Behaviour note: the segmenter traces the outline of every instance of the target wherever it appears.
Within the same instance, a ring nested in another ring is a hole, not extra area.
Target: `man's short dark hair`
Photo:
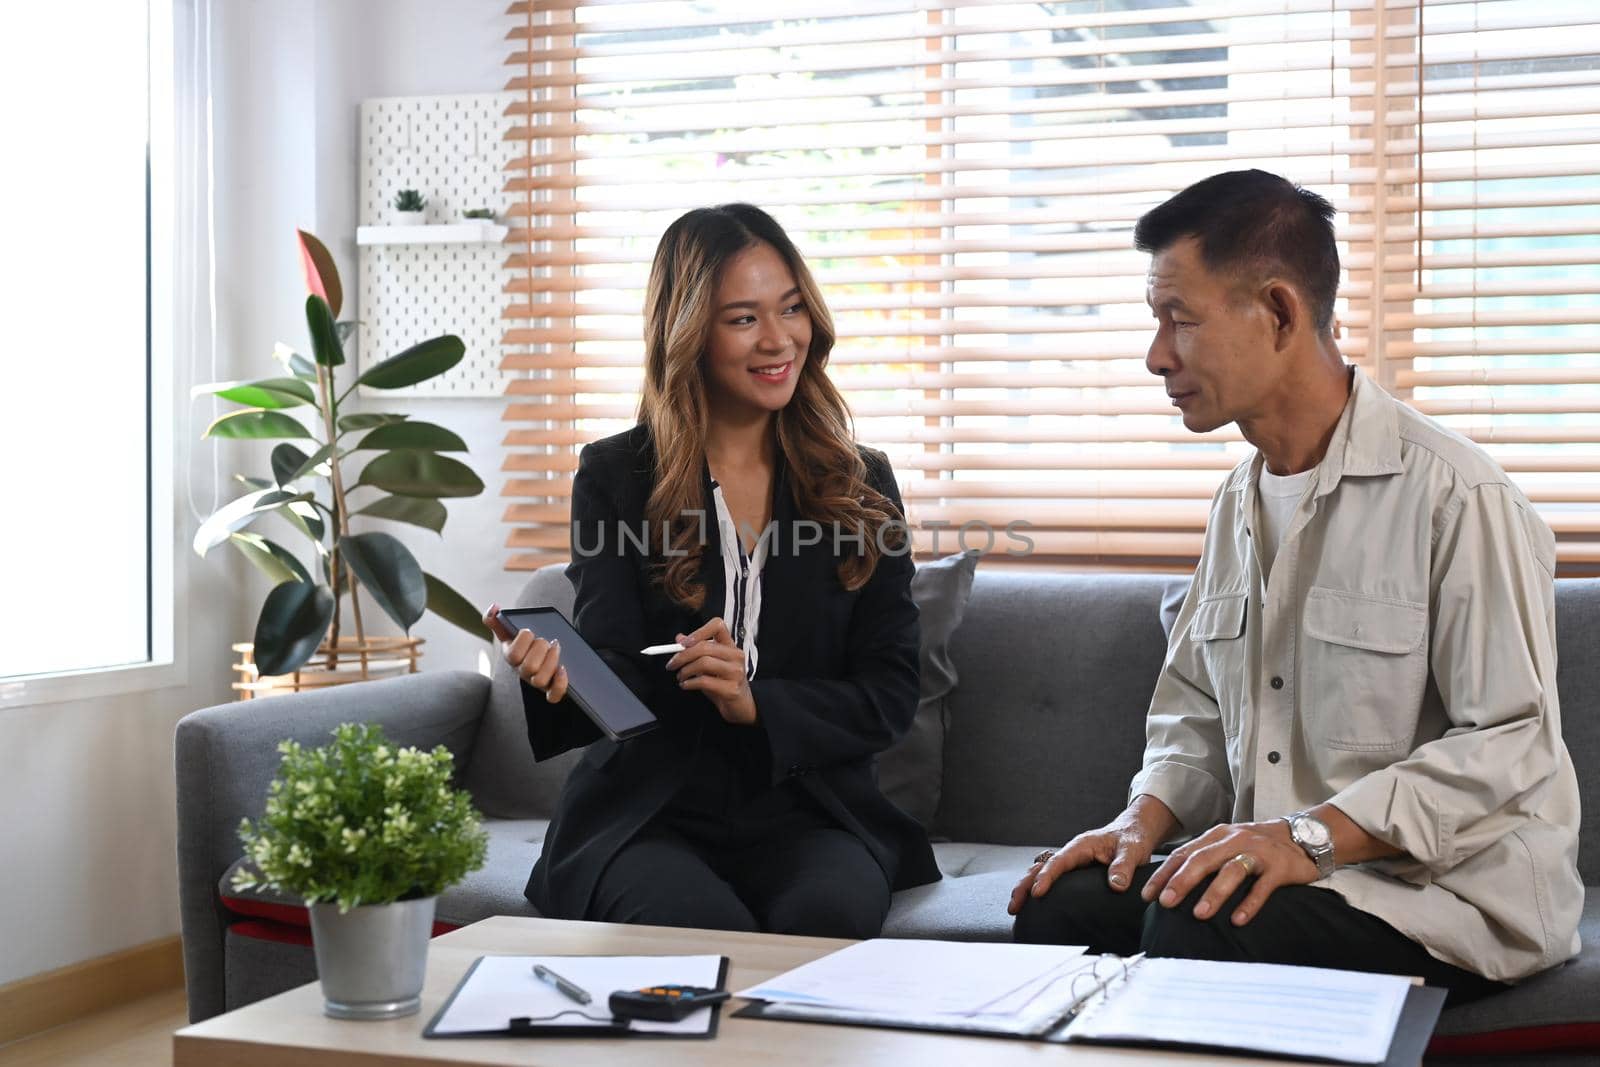
[[[1324,333],[1330,330],[1340,271],[1332,221],[1334,210],[1326,199],[1271,173],[1254,169],[1218,174],[1191,185],[1139,218],[1133,240],[1139,250],[1156,255],[1187,236],[1196,238],[1202,262],[1208,269],[1250,281],[1277,273],[1298,286],[1309,301],[1316,330]]]

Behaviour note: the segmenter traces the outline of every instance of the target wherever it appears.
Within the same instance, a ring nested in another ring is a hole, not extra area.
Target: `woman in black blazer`
[[[572,488],[572,564],[576,627],[661,721],[656,729],[619,744],[604,738],[566,694],[558,648],[524,631],[504,648],[521,675],[530,742],[536,759],[587,745],[566,786],[525,893],[541,912],[554,917],[862,938],[878,934],[893,890],[937,880],[939,872],[922,828],[877,790],[875,757],[908,730],[918,698],[918,631],[908,533],[893,473],[884,456],[854,444],[843,400],[823,371],[834,340],[831,318],[799,253],[773,218],[748,204],[690,211],[666,230],[655,255],[646,300],[647,371],[638,427],[584,448]],[[686,649],[670,657],[641,655],[641,648],[677,641]]]

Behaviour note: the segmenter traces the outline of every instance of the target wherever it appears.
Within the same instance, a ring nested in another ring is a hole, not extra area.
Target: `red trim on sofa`
[[[221,902],[224,907],[235,914],[266,920],[268,923],[235,923],[229,928],[237,931],[242,927],[250,927],[251,931],[239,931],[246,936],[262,936],[253,932],[254,928],[269,924],[309,931],[309,914],[305,906],[285,904],[244,897],[221,896]],[[436,937],[460,928],[460,924],[435,919],[430,936]],[[308,933],[304,941],[287,941],[291,943],[310,944]],[[285,937],[269,937],[267,939],[284,941]]]
[[[245,897],[221,896],[221,902],[224,907],[235,914],[270,920],[271,922],[309,929],[309,913],[304,906],[278,903]]]
[[[310,947],[312,942],[309,930],[302,928],[275,923],[250,920],[244,920],[230,925],[228,929],[231,934],[254,939]]]
[[[1467,1035],[1434,1036],[1426,1050],[1429,1055],[1505,1055],[1555,1052],[1600,1051],[1600,1023],[1587,1022],[1507,1029]]]

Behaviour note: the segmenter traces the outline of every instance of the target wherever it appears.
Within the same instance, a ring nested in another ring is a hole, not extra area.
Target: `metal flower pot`
[[[437,897],[358,907],[342,914],[335,903],[312,903],[309,908],[316,963],[325,1001],[325,1014],[334,1018],[376,1020],[408,1016],[420,1010],[427,952]]]

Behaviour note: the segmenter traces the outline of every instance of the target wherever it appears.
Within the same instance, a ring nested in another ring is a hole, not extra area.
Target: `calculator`
[[[727,1000],[731,995],[728,991],[696,986],[675,985],[648,986],[637,990],[615,992],[610,995],[609,1008],[615,1017],[669,1022],[681,1020],[693,1011]]]

